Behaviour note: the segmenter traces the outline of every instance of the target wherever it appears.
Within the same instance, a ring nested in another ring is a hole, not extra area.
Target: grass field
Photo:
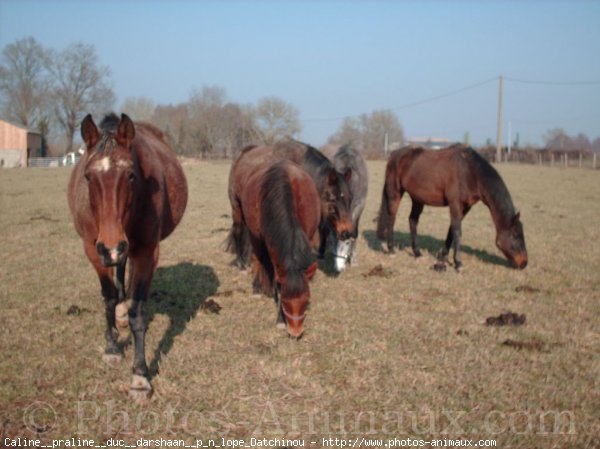
[[[448,210],[425,208],[419,227],[424,256],[415,260],[407,247],[409,199],[403,201],[396,225],[397,237],[406,247],[392,256],[383,253],[374,233],[385,163],[369,162],[371,184],[359,242],[359,263],[336,278],[331,275],[331,259],[326,259],[311,284],[312,301],[302,341],[293,341],[275,327],[275,308],[271,298],[251,298],[251,278],[230,265],[232,257],[222,249],[231,218],[226,192],[229,163],[200,163],[185,166],[191,196],[183,223],[161,247],[161,257],[147,310],[151,320],[147,336],[147,359],[153,373],[154,396],[146,406],[132,405],[126,397],[131,375],[132,347],[127,348],[125,361],[117,367],[102,364],[104,317],[98,282],[72,226],[66,202],[67,169],[2,170],[0,178],[0,447],[6,437],[38,437],[44,442],[62,438],[122,439],[132,445],[138,438],[184,439],[191,444],[197,438],[303,438],[306,446],[323,447],[322,438],[398,438],[496,440],[499,448],[600,448],[600,173],[588,170],[502,165],[498,167],[522,215],[530,265],[523,272],[508,268],[494,244],[495,232],[486,206],[476,205],[463,223],[463,272],[435,273],[431,268],[449,223]],[[524,326],[486,327],[486,318],[510,311],[527,315]],[[223,307],[218,314],[202,309],[207,298]]]

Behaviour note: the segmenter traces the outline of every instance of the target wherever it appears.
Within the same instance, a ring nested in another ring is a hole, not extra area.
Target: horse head
[[[352,192],[349,185],[352,175],[351,168],[344,173],[340,173],[332,168],[327,177],[325,188],[322,195],[323,203],[323,208],[322,213],[334,234],[337,240],[343,241],[352,237],[355,231],[353,227],[351,206],[352,204]]]
[[[127,256],[129,247],[127,233],[133,212],[133,208],[140,185],[140,173],[135,154],[130,147],[135,135],[135,127],[128,115],[122,114],[121,119],[112,114],[105,118],[99,131],[90,114],[85,117],[81,125],[81,134],[86,146],[87,157],[85,163],[84,176],[89,194],[90,205],[95,219],[98,231],[96,242],[96,248],[104,266],[113,266],[122,263]]]
[[[525,268],[528,262],[528,257],[525,242],[523,226],[520,220],[520,214],[518,211],[510,221],[509,226],[505,227],[498,231],[496,241],[496,245],[513,265],[516,268],[522,269]]]
[[[287,331],[290,337],[298,339],[303,335],[303,324],[306,314],[306,310],[310,300],[310,291],[308,283],[313,277],[317,267],[317,263],[313,262],[299,277],[296,273],[277,273],[277,282],[281,287],[280,292],[281,311],[285,318]]]

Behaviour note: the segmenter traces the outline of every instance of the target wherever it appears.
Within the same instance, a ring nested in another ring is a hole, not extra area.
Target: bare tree
[[[577,151],[585,153],[592,151],[593,146],[586,134],[580,133],[576,137],[569,136],[562,128],[553,128],[545,133],[544,138],[545,144],[547,149],[557,151]]]
[[[264,143],[269,145],[272,144],[277,140],[287,136],[293,136],[301,131],[301,127],[299,119],[299,112],[294,106],[276,97],[267,97],[260,100],[256,109],[256,118],[258,127],[262,134]]]
[[[114,103],[115,96],[109,83],[110,69],[105,66],[100,66],[93,46],[77,43],[70,46],[62,52],[53,56],[49,67],[53,77],[54,85],[52,91],[54,106],[54,115],[59,125],[64,131],[66,138],[66,152],[73,151],[73,139],[81,121],[87,113],[99,115],[109,111]]]
[[[170,105],[164,106],[157,106],[153,116],[151,122],[161,129],[165,133],[174,149],[178,154],[187,155],[193,155],[188,148],[189,121],[188,116],[187,104],[181,104],[174,106]]]
[[[256,127],[253,109],[248,107],[244,107],[232,102],[226,102],[226,93],[223,88],[216,86],[204,86],[201,91],[194,91],[191,96],[188,105],[190,125],[190,138],[189,143],[192,147],[192,152],[199,154],[204,158],[211,157],[232,158],[238,149],[252,142],[256,142]]]
[[[122,112],[130,116],[133,120],[151,122],[155,112],[156,106],[152,100],[144,97],[130,97],[124,100],[122,107]]]
[[[3,116],[7,119],[28,128],[38,128],[41,124],[40,132],[47,131],[48,123],[47,105],[48,77],[47,67],[48,53],[33,37],[27,37],[6,46],[2,53],[2,61],[0,65],[0,102]]]
[[[359,121],[355,118],[351,117],[345,117],[338,131],[328,139],[328,143],[330,144],[339,146],[347,144],[362,148],[362,133]]]
[[[404,140],[403,130],[398,118],[394,112],[389,110],[378,110],[368,114],[363,114],[357,118],[346,118],[342,123],[339,130],[329,138],[328,143],[337,145],[352,144],[367,157],[383,157],[385,137],[387,133],[389,143],[396,142],[401,144]]]

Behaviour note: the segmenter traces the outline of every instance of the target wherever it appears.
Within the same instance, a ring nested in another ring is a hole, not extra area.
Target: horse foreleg
[[[409,218],[409,225],[411,236],[411,246],[415,257],[420,257],[421,253],[417,245],[417,229],[419,218],[424,208],[424,204],[418,202],[413,199],[412,202],[412,206]]]
[[[449,237],[451,232],[453,252],[454,266],[456,271],[460,271],[462,264],[460,253],[461,225],[462,220],[465,214],[469,212],[469,207],[467,206],[456,207],[450,206],[451,222],[449,233]]]
[[[146,317],[144,315],[144,305],[148,297],[150,287],[156,266],[158,262],[159,250],[158,245],[153,249],[147,250],[130,258],[133,266],[133,277],[132,281],[133,291],[132,303],[129,312],[129,324],[134,340],[134,350],[133,377],[131,386],[129,392],[129,397],[135,401],[140,402],[149,398],[152,394],[152,387],[149,381],[149,374],[145,356],[145,335],[147,327]]]
[[[125,273],[127,261],[126,257],[123,262],[117,266],[115,284],[118,291],[118,299],[119,301],[115,308],[116,320],[116,325],[122,328],[128,327],[128,305],[125,301],[130,290],[125,288]]]
[[[113,281],[113,269],[109,267],[105,267],[100,260],[98,253],[95,246],[92,242],[88,243],[84,243],[84,251],[94,267],[97,273],[101,286],[101,290],[104,301],[105,308],[106,326],[105,334],[106,346],[103,360],[108,363],[116,363],[122,361],[122,353],[118,345],[118,339],[119,333],[116,328],[115,313],[115,308],[118,302],[118,290]]]
[[[279,290],[279,286],[276,286],[274,290],[274,296],[277,308],[277,316],[276,327],[279,329],[285,330],[287,328],[282,306],[281,301],[281,296]]]
[[[440,249],[437,255],[437,258],[439,262],[446,263],[450,248],[452,244],[453,240],[453,229],[451,224],[448,229],[448,231],[444,246]]]
[[[437,257],[440,262],[447,262],[447,258],[451,247],[455,240],[456,227],[453,222],[451,217],[451,224],[449,227],[444,247],[438,252]],[[470,210],[471,206],[467,205],[462,208],[462,213],[457,216],[458,224],[458,228],[459,240],[461,235],[461,223],[462,221]],[[456,250],[460,243],[454,246],[455,254],[455,264],[456,262]],[[459,268],[461,264],[459,257]]]

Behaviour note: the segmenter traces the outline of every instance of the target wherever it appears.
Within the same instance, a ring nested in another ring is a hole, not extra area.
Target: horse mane
[[[461,145],[454,145],[459,151],[463,151],[466,155],[471,167],[478,176],[481,191],[482,199],[490,208],[493,208],[506,223],[510,223],[516,212],[511,196],[504,182],[497,171],[488,161],[472,148]]]
[[[106,152],[111,152],[117,145],[114,134],[116,133],[120,119],[113,111],[104,117],[100,124],[100,137],[97,145],[96,146],[96,151],[101,153]]]
[[[280,161],[268,169],[261,187],[261,222],[263,226],[263,235],[268,245],[275,250],[277,261],[284,266],[286,274],[286,281],[281,294],[288,297],[297,295],[305,291],[304,278],[305,270],[314,262],[311,248],[307,238],[299,222],[294,209],[295,201],[286,166],[287,161]]]

